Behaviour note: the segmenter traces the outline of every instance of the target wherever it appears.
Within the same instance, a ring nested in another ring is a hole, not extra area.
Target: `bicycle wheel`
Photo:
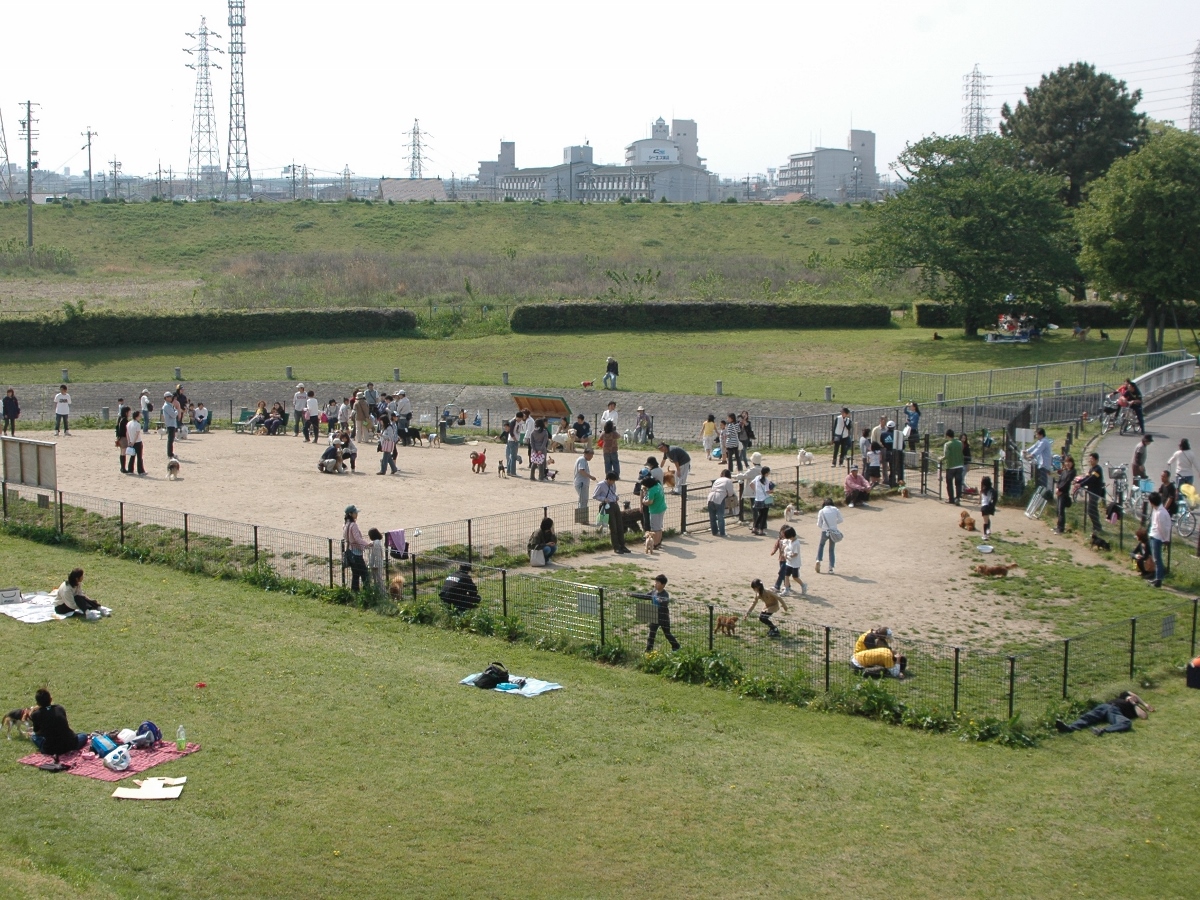
[[[1181,513],[1177,518],[1176,527],[1180,535],[1184,537],[1189,537],[1194,533],[1196,526],[1196,522],[1195,517],[1190,509]]]
[[[1101,421],[1101,434],[1107,434],[1113,426],[1113,417],[1109,415],[1103,415]]]

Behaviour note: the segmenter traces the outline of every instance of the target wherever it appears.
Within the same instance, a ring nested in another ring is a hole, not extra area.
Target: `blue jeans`
[[[835,566],[835,550],[836,544],[831,540],[827,531],[822,531],[816,558],[818,564],[822,562],[824,550],[828,542],[829,549],[829,561],[831,571]]]
[[[42,735],[34,734],[30,738],[41,753],[43,750],[45,738]],[[87,745],[89,739],[89,735],[85,733],[77,733],[78,749],[81,749]]]
[[[516,473],[518,452],[520,445],[518,441],[508,441],[506,444],[506,467],[508,474],[513,475]]]
[[[602,380],[603,386],[606,388],[616,390],[617,386],[617,375],[606,372]]]
[[[620,469],[619,456],[616,452],[611,454],[606,452],[603,456],[605,470],[605,474],[614,473],[619,480],[620,474]]]
[[[396,456],[396,450],[389,452],[384,450],[381,454],[381,465],[379,474],[386,474],[389,464],[393,474],[398,472],[395,462]]]
[[[203,422],[196,421],[195,420],[193,424],[195,429],[198,434],[202,434],[206,432],[207,426],[207,420]]]
[[[726,514],[724,502],[716,503],[709,501],[708,506],[709,521],[711,533],[715,536],[726,536],[725,519]]]
[[[1164,580],[1165,570],[1162,553],[1164,541],[1150,536],[1149,543],[1155,567],[1155,575],[1154,579],[1156,584],[1160,583]]]
[[[63,433],[69,433],[69,414],[56,414],[55,419],[55,433],[58,434],[61,425]]]
[[[548,563],[558,547],[555,545],[547,545],[542,548],[545,561]]]
[[[1118,733],[1131,730],[1132,724],[1131,720],[1124,716],[1116,706],[1104,702],[1085,713],[1068,726],[1069,730],[1076,731],[1104,722],[1108,725],[1102,730],[1106,733]]]

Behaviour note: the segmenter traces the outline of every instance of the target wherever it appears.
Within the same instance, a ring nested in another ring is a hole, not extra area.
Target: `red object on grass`
[[[199,682],[194,685],[198,688],[206,688],[206,685],[207,686],[205,682]]]

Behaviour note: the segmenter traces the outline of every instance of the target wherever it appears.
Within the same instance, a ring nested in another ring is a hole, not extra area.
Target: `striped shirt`
[[[739,428],[736,422],[730,422],[725,425],[724,432],[724,443],[726,447],[738,447],[740,443],[739,436]]]

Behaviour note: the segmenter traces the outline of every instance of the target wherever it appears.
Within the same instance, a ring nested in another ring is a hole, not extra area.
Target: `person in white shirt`
[[[59,435],[60,425],[64,435],[69,435],[69,420],[70,408],[72,400],[64,383],[53,399],[55,406],[55,436]]]
[[[148,389],[143,389],[140,394],[139,403],[139,407],[141,415],[141,421],[144,423],[150,421],[152,409],[152,403],[149,397],[149,393]]]
[[[1184,484],[1194,485],[1195,472],[1197,467],[1197,463],[1194,455],[1190,448],[1190,442],[1185,438],[1180,441],[1179,448],[1168,460],[1168,466],[1174,466],[1175,481],[1177,489]]]
[[[303,383],[298,383],[296,392],[293,397],[293,406],[294,436],[299,436],[301,421],[307,408],[307,394]],[[307,442],[307,431],[305,438]]]
[[[351,405],[349,397],[344,397],[340,405],[338,405],[336,412],[336,422],[337,428],[333,427],[331,422],[330,437],[337,431],[344,431],[348,429],[351,413]]]
[[[1155,568],[1153,586],[1157,588],[1161,587],[1165,573],[1162,552],[1163,545],[1171,540],[1172,526],[1172,518],[1162,502],[1161,495],[1156,491],[1149,494],[1149,501],[1151,508],[1149,528],[1149,542]]]
[[[306,398],[304,429],[304,441],[308,442],[311,431],[313,444],[319,440],[320,432],[320,404],[315,395],[315,391],[308,390]]]
[[[819,575],[825,547],[828,542],[830,559],[829,574],[835,574],[835,550],[836,544],[830,533],[836,531],[840,532],[837,526],[843,522],[843,518],[840,512],[835,506],[831,497],[827,497],[822,508],[817,514],[817,523],[821,533],[815,566],[815,570]]]
[[[619,431],[618,424],[618,415],[615,401],[610,401],[607,405],[607,410],[601,413],[599,425],[599,431],[603,431],[605,423],[610,421],[614,424],[614,429]]]
[[[1023,455],[1033,463],[1036,469],[1035,476],[1036,483],[1044,490],[1049,490],[1049,474],[1053,464],[1052,459],[1053,455],[1051,442],[1046,436],[1044,429],[1039,427],[1035,432],[1037,439],[1029,448],[1025,450]]]
[[[193,422],[197,432],[203,434],[206,430],[210,416],[209,410],[205,406],[203,402],[198,404],[193,412]]]
[[[840,414],[834,418],[833,435],[833,464],[836,468],[839,463],[839,451],[841,456],[841,461],[845,464],[850,453],[853,441],[853,424],[850,411],[847,407],[843,407]]]
[[[752,507],[754,512],[752,534],[761,536],[766,534],[766,528],[769,511],[769,499],[773,492],[773,484],[769,478],[771,470],[765,465],[750,483],[754,493],[754,499]]]
[[[135,474],[134,465],[136,460],[136,474],[145,475],[143,456],[143,444],[142,440],[143,426],[140,411],[134,411],[126,427],[126,440],[127,444],[125,452],[128,458],[127,474]]]
[[[396,410],[397,426],[400,432],[402,443],[406,446],[410,445],[411,441],[407,431],[411,426],[411,420],[413,416],[413,408],[411,400],[407,396],[406,391],[400,390],[396,398]]]
[[[78,567],[69,573],[67,580],[62,583],[56,592],[56,599],[55,614],[66,616],[78,614],[82,616],[91,611],[99,613],[91,618],[97,618],[111,615],[111,610],[92,600],[83,594],[81,587],[84,576],[84,570]]]
[[[595,454],[591,448],[586,448],[575,462],[573,473],[573,484],[577,492],[579,509],[586,509],[588,505],[589,491],[591,482],[595,482],[596,478],[590,472],[590,462]]]
[[[738,497],[737,487],[732,479],[730,470],[726,468],[721,470],[719,477],[712,483],[708,497],[708,508],[710,528],[712,535],[726,537],[725,524],[727,499]]]

